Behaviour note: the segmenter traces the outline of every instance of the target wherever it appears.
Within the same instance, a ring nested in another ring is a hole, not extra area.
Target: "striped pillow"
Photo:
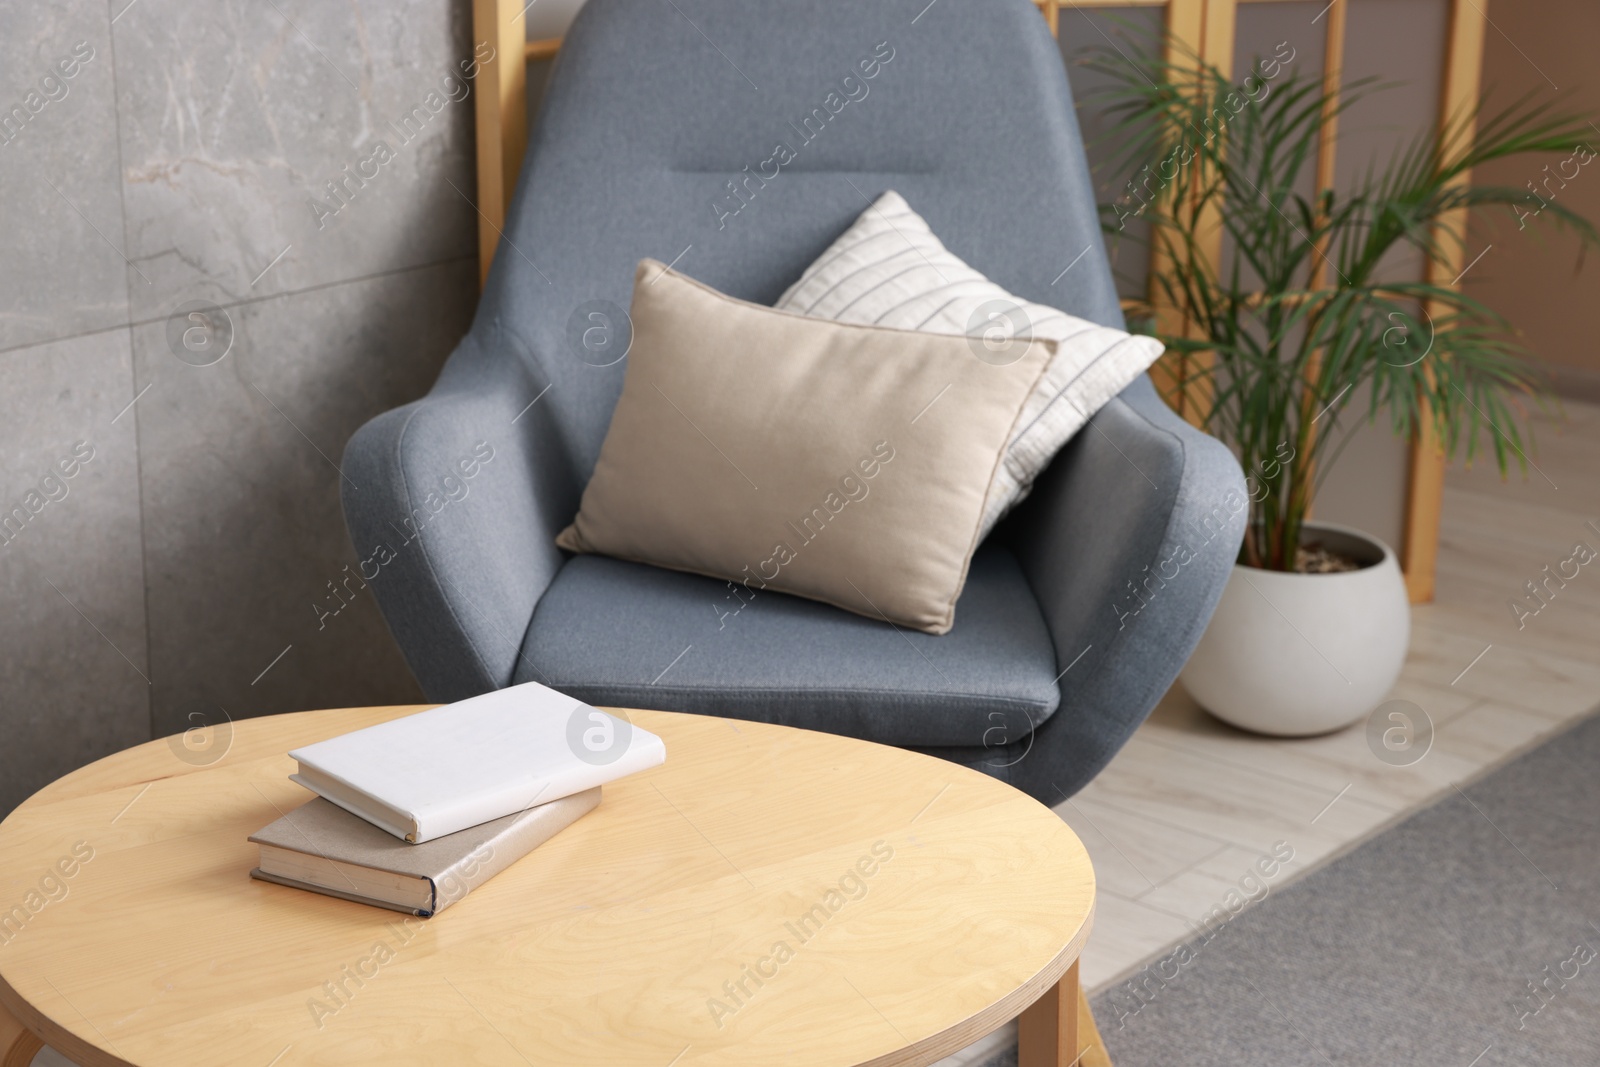
[[[985,537],[1002,516],[1027,495],[1036,476],[1096,411],[1148,369],[1164,350],[1158,340],[1087,322],[1059,310],[1016,298],[950,253],[898,193],[887,191],[803,273],[775,305],[778,309],[845,322],[969,336],[976,358],[1001,365],[1020,357],[1029,338],[1058,341],[1058,351],[1027,400],[989,490],[979,534]]]

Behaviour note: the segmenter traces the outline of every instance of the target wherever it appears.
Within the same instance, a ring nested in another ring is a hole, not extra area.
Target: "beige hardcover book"
[[[599,786],[419,844],[410,844],[319,796],[285,815],[248,838],[260,846],[259,866],[250,872],[254,878],[427,917],[437,914],[595,808],[602,798]]]

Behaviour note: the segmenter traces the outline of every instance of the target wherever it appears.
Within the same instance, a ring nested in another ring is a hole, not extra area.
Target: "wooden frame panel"
[[[1322,89],[1330,98],[1324,108],[1318,134],[1318,149],[1315,179],[1315,189],[1318,195],[1333,187],[1336,173],[1336,145],[1339,119],[1336,100],[1331,98],[1342,88],[1342,69],[1346,32],[1347,2],[1334,2],[1324,13],[1326,18]],[[1327,258],[1328,240],[1318,241],[1318,255],[1313,265],[1309,288],[1317,289],[1326,285],[1329,263]],[[1315,423],[1315,399],[1307,392],[1300,414],[1302,423]],[[1306,369],[1308,379],[1316,376],[1319,371],[1321,353],[1314,353]],[[1314,479],[1316,474],[1315,463],[1307,463],[1307,477]],[[1308,430],[1307,447],[1315,441],[1316,429]],[[1305,518],[1312,518],[1312,506],[1308,505]]]
[[[1436,570],[1446,462],[1441,443],[1427,421],[1411,442],[1404,542],[1400,556],[1411,602],[1432,602],[1435,592]],[[1451,0],[1438,123],[1442,127],[1470,112],[1479,101],[1487,0]],[[1466,257],[1464,248],[1457,242],[1443,263],[1429,263],[1425,276],[1429,282],[1443,286],[1457,284]],[[1440,234],[1465,233],[1465,211],[1441,221]],[[1470,175],[1462,175],[1462,183],[1470,181]]]
[[[1231,70],[1233,64],[1238,0],[1172,0],[1166,7],[1165,28],[1169,36],[1164,58],[1170,63],[1183,59],[1185,49],[1220,69]],[[1204,421],[1209,400],[1194,397],[1196,390],[1190,384],[1190,378],[1202,364],[1203,356],[1168,353],[1151,370],[1152,381],[1173,408],[1190,423],[1198,426]],[[1172,335],[1195,337],[1197,326],[1183,312],[1161,301],[1155,278],[1169,268],[1171,260],[1158,249],[1152,247],[1146,292],[1162,332]],[[1198,243],[1204,258],[1213,263],[1220,261],[1223,233],[1218,212],[1213,211],[1203,224]]]
[[[493,50],[492,58],[480,63],[475,114],[479,239],[480,283],[487,278],[526,149],[528,124],[526,100],[526,64],[527,48],[524,9],[508,0],[473,0],[474,41],[479,45],[488,44]]]

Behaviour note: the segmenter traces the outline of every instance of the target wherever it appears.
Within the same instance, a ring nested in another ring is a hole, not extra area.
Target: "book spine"
[[[595,787],[530,809],[494,837],[486,841],[434,879],[434,915],[441,912],[598,806],[601,798],[601,787]]]

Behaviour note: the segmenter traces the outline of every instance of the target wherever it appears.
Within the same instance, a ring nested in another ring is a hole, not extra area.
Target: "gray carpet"
[[[1093,1007],[1114,1067],[1294,1067],[1424,1065],[1447,1067],[1569,1067],[1600,1064],[1600,718],[1591,717],[1477,782],[1447,796],[1326,867],[1273,894],[1219,929],[1094,998]],[[1012,1067],[1014,1050],[990,1061],[985,1067]]]

